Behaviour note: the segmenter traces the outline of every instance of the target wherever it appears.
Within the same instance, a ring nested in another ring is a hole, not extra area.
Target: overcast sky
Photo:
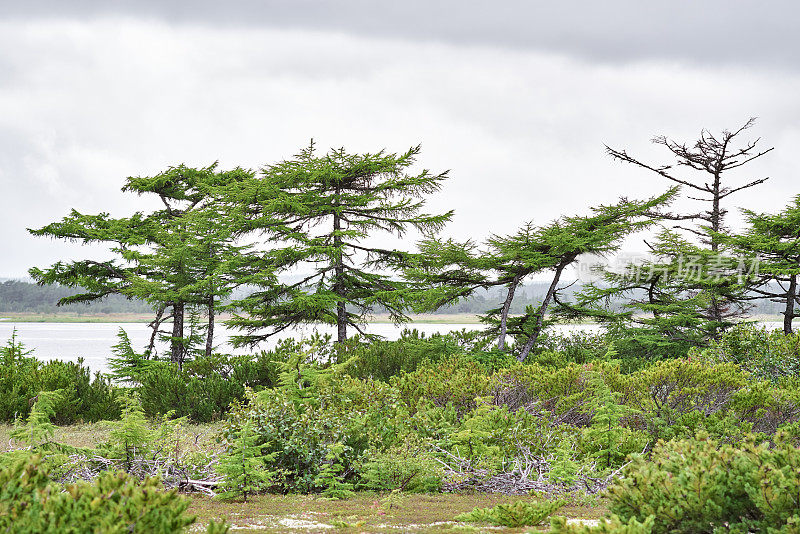
[[[149,206],[118,191],[126,176],[153,174],[175,164],[253,167],[289,157],[313,137],[321,147],[344,146],[351,151],[404,150],[421,142],[420,165],[435,170],[451,169],[451,180],[429,203],[430,211],[457,211],[447,234],[462,238],[509,232],[526,220],[544,223],[562,214],[580,214],[593,204],[613,202],[618,196],[645,197],[666,190],[666,182],[608,159],[604,143],[657,162],[670,160],[648,141],[657,133],[689,142],[703,129],[735,129],[752,116],[760,118],[749,134],[774,151],[731,178],[734,185],[769,175],[769,182],[730,201],[760,211],[775,211],[800,190],[796,154],[800,141],[800,8],[793,2],[691,1],[511,2],[345,0],[336,2],[288,1],[194,2],[134,1],[0,2],[0,235],[5,251],[0,258],[0,276],[23,277],[29,267],[88,255],[89,249],[28,236],[26,230],[62,218],[71,207],[87,213],[126,214]]]

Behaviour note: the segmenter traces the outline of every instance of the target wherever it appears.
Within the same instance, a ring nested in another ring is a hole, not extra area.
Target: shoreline
[[[149,314],[125,313],[95,314],[49,313],[0,313],[0,322],[11,323],[133,323],[146,324],[152,322],[153,316]],[[463,324],[468,325],[481,324],[478,314],[460,313],[462,314],[409,314],[410,321],[403,324]],[[783,317],[779,315],[757,315],[746,319],[746,321],[757,322],[783,322]],[[369,324],[391,324],[393,320],[386,314],[377,314],[365,322]],[[556,324],[576,324],[580,325],[597,324],[593,321],[575,321]],[[217,316],[217,322],[222,322],[230,318],[229,313]]]
[[[25,313],[7,313],[0,315],[0,322],[11,323],[15,322],[22,323],[148,323],[152,321],[153,316],[149,314],[51,314]],[[468,314],[417,314],[409,316],[411,320],[407,324],[481,324],[478,315]],[[376,315],[366,322],[370,324],[391,324],[392,322],[388,315]],[[223,321],[231,317],[228,315],[221,315],[217,317],[217,321]]]

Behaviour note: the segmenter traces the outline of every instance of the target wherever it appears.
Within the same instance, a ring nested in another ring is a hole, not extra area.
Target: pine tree
[[[592,391],[592,395],[586,409],[593,415],[590,427],[586,429],[585,434],[590,443],[595,445],[596,449],[593,455],[598,459],[601,468],[606,469],[610,468],[614,465],[615,461],[625,457],[618,450],[624,431],[621,422],[623,418],[634,413],[633,409],[620,402],[621,394],[617,392],[612,392],[600,373],[594,371],[587,385]],[[613,346],[606,357],[614,356]]]
[[[470,295],[478,289],[501,286],[505,288],[505,298],[501,307],[490,311],[483,320],[496,325],[492,331],[497,335],[497,349],[505,350],[507,333],[512,333],[522,344],[517,358],[524,361],[537,342],[542,332],[549,323],[547,313],[552,303],[558,299],[559,286],[564,271],[584,254],[603,255],[616,251],[625,237],[653,223],[648,213],[670,201],[676,191],[672,189],[664,194],[644,201],[630,201],[622,198],[618,204],[592,208],[592,215],[563,217],[539,228],[528,222],[517,233],[507,236],[494,236],[488,239],[484,248],[480,248],[470,241],[463,243],[435,238],[424,239],[420,244],[416,261],[406,272],[406,276],[415,281],[420,289],[418,295],[419,311],[432,310]],[[551,282],[541,304],[529,307],[521,317],[510,318],[511,305],[517,290],[528,276],[549,272]]]
[[[684,350],[688,346],[705,344],[746,314],[748,307],[744,288],[739,282],[741,273],[735,268],[738,262],[730,254],[724,238],[730,233],[725,224],[727,211],[723,203],[732,195],[763,183],[768,178],[755,178],[737,186],[729,185],[729,174],[770,152],[773,148],[757,149],[758,140],[739,143],[742,134],[754,125],[752,118],[738,129],[716,135],[704,130],[692,145],[677,142],[664,136],[655,137],[652,142],[665,148],[675,162],[661,165],[647,163],[621,150],[606,147],[611,158],[645,169],[687,190],[693,195],[688,198],[702,203],[703,209],[683,213],[653,212],[654,219],[662,222],[673,221],[674,228],[665,228],[649,246],[652,258],[639,265],[632,264],[622,272],[606,272],[602,284],[589,284],[571,310],[572,316],[589,316],[604,322],[639,344],[645,353],[655,355]],[[608,312],[608,303],[619,299],[627,300],[622,313]],[[686,221],[694,225],[683,226]]]
[[[620,271],[606,269],[601,272],[601,282],[587,284],[576,296],[574,302],[560,305],[558,316],[569,318],[591,318],[604,324],[618,337],[627,339],[643,357],[659,357],[685,354],[690,347],[704,345],[742,316],[748,307],[741,282],[746,274],[741,268],[739,259],[707,248],[690,241],[671,229],[662,228],[651,245],[652,258],[627,265]]]
[[[751,263],[747,270],[753,274],[745,282],[752,298],[759,299],[767,298],[782,303],[784,307],[783,329],[786,335],[793,333],[792,321],[800,316],[800,310],[796,307],[800,302],[800,292],[798,292],[798,275],[800,275],[800,194],[783,210],[776,214],[759,214],[749,210],[743,210],[748,226],[742,234],[727,237],[726,242]]]
[[[12,438],[25,443],[34,448],[39,447],[45,444],[54,436],[55,426],[51,421],[55,414],[55,405],[63,399],[60,389],[55,391],[42,391],[36,397],[28,417],[24,423],[18,420],[14,430],[10,433]]]
[[[112,428],[109,434],[109,444],[114,448],[120,450],[124,456],[126,470],[130,470],[137,453],[143,453],[153,434],[149,427],[139,400],[135,394],[128,393],[122,397],[123,406],[121,419],[112,423]]]
[[[151,177],[129,177],[121,190],[141,195],[153,195],[163,203],[164,209],[145,214],[138,212],[129,217],[113,218],[109,214],[85,215],[74,210],[60,221],[29,232],[33,235],[107,245],[114,256],[108,261],[83,260],[66,263],[58,262],[46,269],[32,268],[29,273],[40,285],[55,284],[82,289],[82,293],[61,299],[59,305],[100,300],[112,293],[151,303],[156,314],[151,326],[153,331],[146,353],[152,356],[156,339],[161,335],[170,343],[170,359],[180,365],[190,352],[191,340],[184,334],[185,319],[197,307],[206,309],[207,318],[205,351],[208,355],[213,347],[213,329],[216,307],[220,300],[229,294],[234,283],[227,271],[228,264],[235,261],[241,249],[233,244],[230,228],[225,222],[218,196],[222,187],[252,177],[252,173],[237,168],[231,171],[218,171],[215,164],[205,168],[195,169],[180,165]],[[161,325],[172,319],[172,331],[162,332]]]
[[[252,421],[248,420],[231,437],[227,450],[221,457],[217,466],[217,471],[225,477],[219,487],[223,491],[218,495],[223,499],[241,499],[246,503],[249,496],[268,489],[272,482],[273,475],[266,466],[273,459],[276,453],[265,455],[262,450],[268,445],[258,443],[258,436],[254,429]]]
[[[426,170],[414,175],[408,172],[420,150],[415,147],[402,154],[379,153],[349,154],[343,149],[332,150],[324,155],[317,155],[313,143],[294,158],[263,168],[260,178],[247,181],[229,193],[228,201],[240,218],[236,223],[243,233],[260,233],[270,249],[249,256],[249,275],[242,279],[259,287],[256,292],[234,304],[240,311],[228,324],[246,332],[234,340],[240,344],[255,344],[285,329],[304,323],[325,323],[337,326],[336,342],[342,342],[347,338],[349,326],[364,334],[360,326],[368,315],[379,310],[388,312],[395,322],[405,321],[408,295],[408,286],[392,274],[407,256],[404,252],[371,245],[365,241],[380,232],[403,237],[408,230],[437,231],[450,219],[452,212],[436,215],[423,214],[424,195],[438,191],[447,173],[433,174]],[[308,266],[314,270],[295,283],[277,283],[275,275],[289,273]]]

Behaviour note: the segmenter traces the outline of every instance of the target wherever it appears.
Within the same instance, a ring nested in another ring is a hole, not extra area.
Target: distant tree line
[[[64,309],[57,306],[58,301],[78,294],[80,290],[57,285],[41,286],[28,282],[15,280],[8,280],[0,283],[0,313],[34,313],[47,314],[64,313]],[[129,299],[118,293],[100,301],[90,302],[84,305],[69,307],[68,312],[74,314],[140,313],[149,313],[153,308],[143,301]]]

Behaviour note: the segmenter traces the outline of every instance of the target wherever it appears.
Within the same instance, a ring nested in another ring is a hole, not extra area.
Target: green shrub
[[[366,459],[358,467],[358,471],[361,478],[360,487],[371,490],[380,491],[400,491],[412,493],[429,493],[438,491],[441,487],[443,474],[441,466],[421,445],[407,442],[383,451],[368,451],[365,455]]]
[[[510,368],[498,371],[491,379],[493,396],[495,403],[505,405],[512,409],[524,407],[530,410],[540,411],[545,410],[553,414],[558,421],[578,426],[590,425],[591,417],[586,408],[591,396],[591,391],[588,387],[588,382],[594,370],[593,364],[581,365],[571,363],[562,368],[544,367],[537,364],[518,364]]]
[[[639,412],[638,421],[650,434],[652,444],[661,439],[671,439],[688,437],[699,431],[706,431],[727,441],[738,439],[753,427],[734,410],[736,397],[752,383],[752,378],[738,368],[735,364],[727,363],[713,365],[687,359],[664,360],[631,376],[625,391],[627,403]]]
[[[197,423],[222,420],[229,410],[231,403],[245,399],[245,391],[248,387],[257,391],[277,386],[281,364],[286,362],[292,352],[308,345],[308,341],[296,341],[289,339],[281,342],[272,351],[263,351],[255,355],[213,355],[209,357],[202,357],[186,362],[182,369],[167,361],[145,360],[136,371],[127,371],[128,375],[135,376],[140,385],[139,389],[142,405],[147,415],[151,417],[172,412],[178,417],[187,417]]]
[[[455,521],[488,523],[499,526],[514,528],[526,526],[535,526],[543,524],[545,519],[564,506],[564,501],[552,501],[532,502],[518,501],[513,504],[501,504],[491,508],[476,508],[468,513],[461,514],[455,517]]]
[[[218,374],[211,374],[207,376],[195,376],[168,362],[156,362],[142,374],[139,392],[145,413],[150,417],[172,412],[179,417],[185,416],[196,422],[209,422],[221,419],[228,410],[231,402],[244,398],[245,385],[226,379]]]
[[[0,472],[0,532],[30,533],[77,534],[85,532],[169,534],[186,531],[196,518],[185,515],[190,502],[176,494],[176,490],[164,491],[156,479],[138,481],[123,473],[103,473],[94,481],[67,485],[64,492],[51,481],[38,456],[33,456],[14,463]],[[228,526],[210,525],[207,532],[217,534],[227,533]]]
[[[641,523],[635,518],[630,518],[626,521],[621,520],[618,516],[613,515],[606,521],[600,521],[599,525],[595,526],[591,526],[583,524],[568,524],[566,517],[553,517],[551,520],[550,534],[651,534],[653,531],[654,516],[650,516]]]
[[[103,420],[113,420],[119,418],[121,407],[119,396],[119,390],[113,386],[109,378],[96,371],[93,379],[90,369],[83,366],[83,359],[79,358],[77,362],[51,361],[41,365],[38,373],[40,388],[47,391],[60,390],[62,394],[62,399],[54,408],[53,421],[59,425],[68,425],[79,421],[92,422]]]
[[[538,345],[539,349],[536,351],[540,354],[553,353],[559,353],[565,363],[585,364],[605,359],[611,340],[608,334],[600,332],[574,331],[562,334],[552,332],[547,334]]]
[[[452,335],[433,334],[429,337],[415,330],[404,329],[398,340],[384,340],[365,343],[356,335],[341,346],[336,348],[336,363],[352,362],[347,366],[347,373],[354,377],[376,379],[386,381],[404,372],[412,372],[425,362],[434,362],[464,351]]]
[[[0,421],[8,422],[27,417],[34,399],[40,391],[49,391],[60,390],[61,398],[53,406],[53,421],[57,424],[64,425],[82,421],[89,422],[116,419],[120,414],[120,405],[118,399],[118,393],[109,380],[98,373],[93,378],[89,369],[83,365],[83,359],[76,362],[51,361],[44,363],[35,359],[17,339],[15,332],[6,345],[0,348]]]
[[[786,529],[800,517],[800,496],[796,490],[800,485],[800,451],[782,436],[777,436],[775,446],[746,439],[739,447],[701,437],[659,444],[654,449],[650,461],[640,457],[634,459],[617,482],[609,488],[610,510],[625,521],[635,518],[640,521],[653,516],[653,533],[765,532]]]
[[[401,414],[395,390],[380,382],[362,381],[348,377],[340,365],[323,368],[313,361],[313,354],[307,351],[298,353],[282,366],[278,388],[248,394],[247,403],[234,403],[224,434],[230,442],[245,425],[252,424],[255,435],[254,445],[262,446],[266,469],[273,474],[273,489],[284,492],[315,492],[330,493],[338,488],[346,489],[356,481],[355,464],[370,447],[382,450],[398,439],[400,433],[394,423]]]
[[[718,340],[712,341],[707,348],[690,351],[691,357],[717,363],[735,363],[759,378],[777,382],[789,378],[800,377],[800,334],[784,335],[781,330],[771,330],[751,324],[743,324],[732,328],[724,333]]]
[[[453,405],[459,414],[465,414],[477,406],[476,398],[486,396],[490,387],[490,379],[484,367],[478,363],[463,355],[455,355],[434,363],[426,363],[414,372],[406,373],[392,379],[391,383],[399,389],[401,396],[409,407],[415,407],[422,398],[428,400],[437,406],[443,407]]]

